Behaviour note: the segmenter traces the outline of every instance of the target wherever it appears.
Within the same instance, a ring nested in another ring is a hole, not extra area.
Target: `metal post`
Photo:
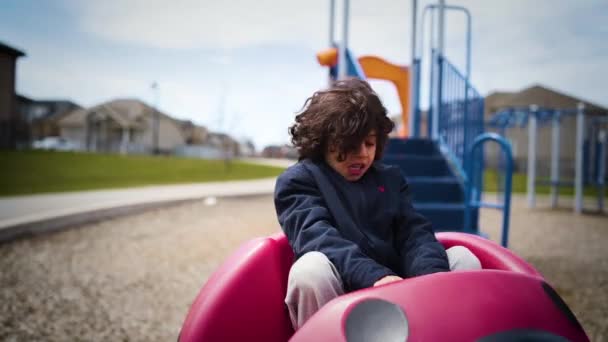
[[[575,171],[575,195],[574,212],[578,214],[582,213],[583,205],[583,154],[584,150],[583,146],[584,142],[584,103],[579,103],[577,107],[576,128]]]
[[[329,19],[329,46],[332,47],[334,43],[335,20],[335,0],[330,0]]]
[[[412,0],[412,19],[411,50],[411,59],[409,79],[410,79],[410,96],[408,122],[408,131],[411,136],[416,137],[417,133],[417,129],[415,127],[415,121],[417,121],[414,116],[417,115],[416,110],[416,103],[415,99],[417,95],[417,89],[419,86],[416,81],[416,75],[418,66],[416,64],[416,33],[417,5],[417,0]]]
[[[470,12],[468,10],[464,9],[467,19],[467,46],[466,75],[467,81],[470,82],[471,74],[471,46],[472,42],[471,42],[472,21]]]
[[[429,106],[426,117],[427,125],[427,130],[426,134],[428,139],[432,139],[432,132],[434,113],[437,109],[435,107],[435,82],[436,84],[435,75],[436,71],[435,70],[435,56],[436,54],[434,50],[431,51],[430,75],[429,82],[430,80],[429,95]]]
[[[153,82],[151,87],[155,92],[155,100],[153,118],[153,154],[159,154],[159,126],[160,116],[158,107],[159,105],[159,88],[157,82]]]
[[[438,37],[437,58],[432,62],[436,64],[437,69],[435,86],[436,88],[435,109],[433,110],[432,131],[432,139],[439,140],[439,128],[438,124],[439,120],[439,115],[441,111],[441,90],[442,86],[441,73],[441,59],[444,53],[445,31],[445,0],[439,0],[438,11]]]
[[[599,132],[600,147],[598,153],[600,159],[599,161],[598,180],[597,178],[598,188],[598,208],[599,212],[603,212],[604,208],[605,185],[606,167],[606,155],[608,140],[607,133],[604,129]]]
[[[438,27],[438,52],[441,54],[445,53],[444,52],[445,34],[445,0],[439,0],[438,3],[438,22],[439,20]]]
[[[329,19],[329,46],[330,48],[335,46],[335,40],[334,36],[335,32],[335,0],[330,0]],[[330,73],[328,73],[328,87],[332,87],[333,81],[330,71]]]
[[[528,127],[528,154],[527,177],[527,200],[529,208],[535,208],[535,189],[536,165],[537,123],[537,117],[538,105],[531,105],[530,107]]]
[[[559,191],[559,179],[560,145],[560,112],[558,111],[553,115],[552,128],[552,142],[551,165],[551,207],[555,209],[558,205]]]
[[[338,75],[338,79],[341,80],[345,79],[347,75],[347,61],[346,54],[348,43],[348,37],[349,15],[349,0],[344,0],[343,13],[343,22],[342,41],[340,42],[339,49]]]

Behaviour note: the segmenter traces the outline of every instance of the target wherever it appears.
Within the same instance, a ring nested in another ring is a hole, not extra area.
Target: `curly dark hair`
[[[394,127],[394,123],[387,117],[387,111],[377,95],[366,81],[354,78],[335,82],[331,88],[316,92],[306,100],[302,110],[295,118],[295,122],[289,129],[292,143],[297,149],[301,159],[308,158],[317,160],[322,159],[330,144],[338,149],[338,160],[343,161],[349,152],[355,151],[369,133],[375,130],[377,139],[375,160],[379,160],[382,156],[388,135]]]

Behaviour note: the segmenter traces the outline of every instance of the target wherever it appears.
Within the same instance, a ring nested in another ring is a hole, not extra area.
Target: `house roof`
[[[83,108],[79,108],[74,110],[67,113],[57,120],[58,124],[62,126],[73,127],[84,127],[86,119],[87,110]]]
[[[575,97],[554,89],[540,85],[534,85],[517,92],[495,92],[488,95],[485,99],[486,103],[492,103],[492,107],[496,109],[507,107],[522,107],[529,106],[534,104],[544,108],[567,109],[573,110],[577,108],[578,103],[585,103],[585,113],[595,115],[608,115],[608,109],[599,105]]]
[[[20,57],[25,56],[25,53],[1,42],[0,43],[0,53],[2,53],[10,55],[16,57]]]
[[[156,114],[157,110],[153,107],[137,99],[117,99],[102,103],[86,109],[72,111],[70,114],[61,119],[61,124],[70,125],[74,125],[85,126],[85,121],[87,116],[92,114],[105,116],[111,118],[118,126],[126,128],[141,128],[143,119]],[[175,119],[159,110],[158,113],[161,118],[165,118],[171,120],[180,130],[185,131],[185,121]],[[196,126],[192,124],[191,130]]]
[[[88,113],[95,113],[105,115],[111,118],[121,127],[131,127],[135,128],[141,126],[141,120],[146,117],[156,114],[156,109],[137,99],[117,99],[97,105],[87,110]],[[159,116],[174,120],[169,116],[159,111],[158,112]]]
[[[41,112],[37,112],[35,116],[31,116],[30,118],[37,121],[56,121],[58,120],[68,113],[76,109],[82,108],[81,106],[71,101],[62,99],[54,100],[49,99],[45,100],[37,100],[20,95],[17,95],[18,102],[24,115],[32,115],[31,113],[27,114],[30,108],[34,107],[38,108],[39,107],[44,110]]]

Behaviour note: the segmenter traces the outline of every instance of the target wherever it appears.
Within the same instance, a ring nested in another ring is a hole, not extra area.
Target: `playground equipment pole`
[[[552,119],[552,142],[551,165],[551,207],[556,208],[558,204],[559,190],[559,167],[560,145],[560,113],[558,110],[554,115]]]
[[[606,153],[608,141],[607,133],[604,129],[599,132],[600,148],[598,152],[599,158],[599,163],[598,178],[597,180],[599,188],[598,191],[598,210],[603,213],[604,207],[605,185]]]
[[[410,96],[408,122],[408,131],[411,136],[416,137],[417,133],[417,128],[415,128],[415,121],[417,121],[414,116],[417,115],[416,110],[416,101],[414,100],[417,96],[417,89],[419,86],[416,81],[417,68],[420,68],[420,66],[416,64],[416,58],[417,54],[416,49],[416,30],[417,22],[416,24],[417,14],[417,0],[412,0],[412,23],[411,46],[411,64],[409,77],[410,79],[410,87],[409,92]]]
[[[159,105],[160,91],[159,86],[157,82],[153,82],[151,87],[155,92],[155,106],[153,115],[153,154],[159,154],[160,149],[159,146],[159,134],[160,128],[159,130],[160,122]]]
[[[335,41],[334,37],[335,25],[335,0],[330,0],[329,19],[329,47],[334,47]],[[328,87],[331,87],[333,82],[331,75],[330,73],[328,76]]]
[[[575,196],[574,211],[578,214],[582,213],[583,203],[583,154],[584,150],[583,146],[584,142],[584,110],[585,106],[584,103],[579,103],[577,107],[576,128],[576,144],[575,163],[576,161],[575,170]]]
[[[338,79],[341,80],[345,79],[347,74],[347,64],[346,53],[348,41],[349,12],[349,0],[344,0],[343,9],[343,21],[342,40],[340,43],[339,50],[338,75]]]
[[[330,5],[329,16],[330,14],[329,21],[329,46],[331,47],[334,43],[335,20],[335,0],[330,0]]]
[[[537,119],[538,105],[531,105],[530,108],[528,131],[528,148],[527,183],[527,200],[529,208],[535,208],[535,191],[536,163],[536,158],[537,130]]]
[[[439,4],[438,9],[439,13],[438,42],[438,52],[443,55],[444,54],[445,32],[445,0],[439,0]]]
[[[440,72],[441,65],[440,58],[444,53],[445,31],[445,0],[439,0],[438,11],[439,22],[438,25],[438,36],[437,59],[432,61],[436,66],[435,81],[433,83],[436,88],[435,95],[435,100],[433,112],[432,129],[432,139],[439,140],[439,126],[438,128],[439,114],[441,109],[440,86],[441,88],[440,79]]]

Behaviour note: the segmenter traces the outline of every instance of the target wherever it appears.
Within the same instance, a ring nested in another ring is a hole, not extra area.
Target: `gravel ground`
[[[190,304],[209,275],[239,244],[253,237],[267,235],[278,230],[271,196],[218,199],[217,205],[209,206],[200,201],[101,222],[66,231],[0,245],[0,340],[15,341],[175,341]],[[608,341],[608,249],[608,220],[607,216],[589,215],[578,216],[564,210],[551,211],[542,209],[531,211],[523,206],[523,198],[515,196],[512,219],[511,248],[539,269],[564,298],[581,322],[593,341]],[[484,210],[480,223],[494,240],[498,240],[498,229],[501,216],[496,211]]]

